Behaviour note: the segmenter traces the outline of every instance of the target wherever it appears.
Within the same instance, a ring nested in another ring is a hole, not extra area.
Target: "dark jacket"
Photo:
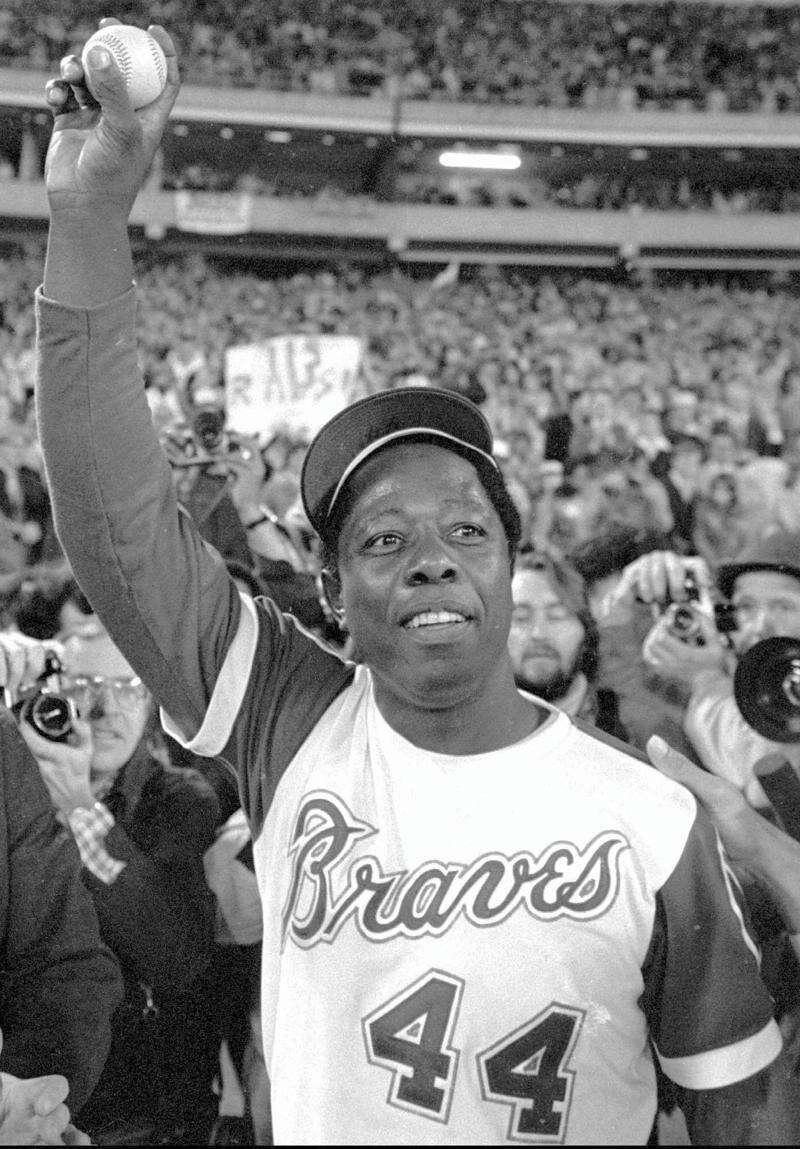
[[[73,840],[60,828],[36,763],[7,711],[0,707],[0,938],[2,942],[2,970],[0,974],[0,1026],[3,1038],[0,1070],[24,1078],[53,1073],[64,1074],[70,1083],[69,1105],[73,1113],[83,1105],[100,1075],[111,1042],[110,1018],[122,995],[118,967],[110,951],[101,943],[96,913],[81,880],[81,862]]]
[[[98,1087],[79,1117],[79,1126],[104,1145],[125,1137],[127,1143],[149,1144],[202,1141],[216,1109],[210,1085],[218,1063],[217,1021],[204,984],[214,951],[214,902],[205,880],[202,856],[214,839],[220,815],[218,800],[210,785],[195,771],[165,766],[141,745],[123,769],[104,801],[117,821],[105,839],[108,852],[127,866],[110,886],[84,869],[84,879],[94,898],[103,938],[120,960],[125,980],[125,1000],[114,1015],[112,1049]]]

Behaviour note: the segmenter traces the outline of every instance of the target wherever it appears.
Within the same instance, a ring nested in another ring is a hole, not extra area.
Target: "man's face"
[[[537,570],[517,570],[512,581],[513,612],[509,640],[509,652],[518,684],[545,699],[554,701],[563,696],[575,675],[585,636],[584,626],[578,618],[562,601],[551,585],[545,573]]]
[[[732,634],[738,654],[743,654],[756,643],[770,637],[783,636],[800,639],[800,580],[793,576],[775,571],[764,570],[747,572],[738,576],[733,587],[732,601],[736,610],[738,629]]]
[[[350,480],[349,507],[339,538],[340,597],[355,650],[374,675],[377,697],[386,718],[393,703],[433,710],[476,698],[486,686],[504,674],[511,678],[506,647],[511,609],[508,544],[503,525],[472,464],[451,451],[432,444],[404,443],[386,449],[367,461]]]
[[[63,665],[67,683],[77,679],[75,694],[81,716],[91,723],[93,750],[91,765],[91,781],[112,781],[132,754],[144,732],[149,712],[149,696],[142,686],[136,686],[135,672],[106,633],[102,631],[89,637],[75,635],[65,641]],[[80,683],[83,678],[104,680],[96,683],[94,689],[81,692]]]

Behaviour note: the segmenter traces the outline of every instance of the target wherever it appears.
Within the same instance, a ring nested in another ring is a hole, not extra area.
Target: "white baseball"
[[[91,81],[87,58],[88,51],[97,46],[103,46],[109,51],[125,79],[132,106],[136,109],[146,106],[158,97],[166,84],[167,66],[163,50],[150,33],[134,25],[116,24],[102,28],[92,35],[83,48],[82,59],[88,85],[91,92]]]

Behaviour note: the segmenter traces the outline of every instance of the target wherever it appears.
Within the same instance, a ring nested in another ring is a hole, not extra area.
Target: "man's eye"
[[[460,524],[454,528],[453,533],[460,538],[467,539],[477,539],[485,537],[486,532],[483,528],[471,523]]]
[[[402,541],[401,536],[394,532],[383,532],[368,539],[363,549],[373,552],[381,553],[395,549]]]

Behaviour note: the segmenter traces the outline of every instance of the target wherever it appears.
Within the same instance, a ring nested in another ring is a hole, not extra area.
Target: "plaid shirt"
[[[114,817],[103,803],[96,801],[90,809],[79,807],[72,810],[68,817],[69,826],[79,850],[82,862],[98,879],[108,885],[113,883],[125,867],[126,863],[111,857],[105,848],[104,838],[115,824]]]

